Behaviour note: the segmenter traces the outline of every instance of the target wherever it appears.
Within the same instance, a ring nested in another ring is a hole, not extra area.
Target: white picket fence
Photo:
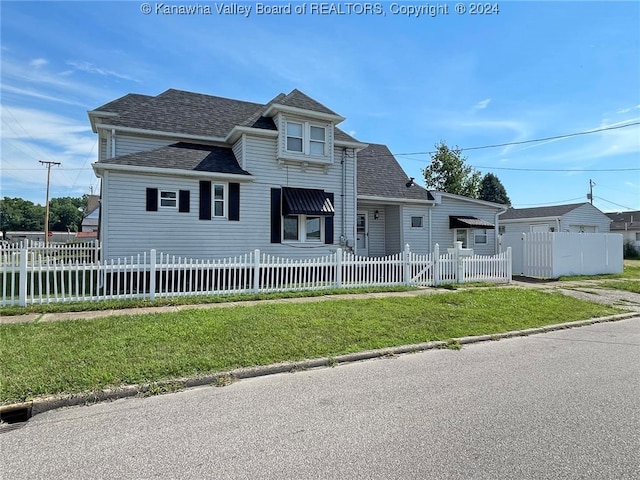
[[[421,255],[411,252],[408,245],[402,253],[383,257],[359,257],[339,249],[333,254],[315,258],[289,259],[263,254],[258,250],[241,256],[223,259],[190,259],[159,253],[154,250],[127,259],[66,262],[61,261],[59,257],[24,248],[17,252],[3,252],[0,256],[0,305],[19,305],[143,298],[153,300],[163,297],[219,295],[226,294],[314,290],[376,286],[435,286],[446,283],[460,283],[480,281],[502,283],[511,282],[511,250],[495,256],[463,256],[460,242],[448,254],[440,255],[438,244],[432,254]]]

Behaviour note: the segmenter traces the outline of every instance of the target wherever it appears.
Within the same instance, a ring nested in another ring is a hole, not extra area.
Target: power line
[[[593,198],[596,198],[603,201],[623,208],[627,210],[635,210],[632,208],[627,206],[621,205],[611,201],[605,199],[601,197],[596,196]]]
[[[488,145],[460,148],[459,150],[464,151],[486,149],[525,144],[545,141],[561,139],[590,134],[606,131],[625,128],[636,125],[640,125],[640,122],[633,122],[628,124],[606,127],[579,132],[548,137],[536,139]],[[428,152],[421,152],[399,153],[394,155],[400,156],[413,155],[430,155],[436,153],[436,151],[430,151]]]
[[[582,195],[581,197],[571,198],[573,199],[560,200],[548,202],[533,204],[525,204],[517,203],[519,209],[521,205],[522,206],[531,207],[540,206],[555,205],[580,200],[585,198]]]

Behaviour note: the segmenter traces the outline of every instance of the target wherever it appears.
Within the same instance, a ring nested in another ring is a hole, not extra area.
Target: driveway
[[[0,434],[0,448],[3,453],[2,478],[21,479],[91,478],[352,479],[636,479],[640,466],[640,375],[640,318],[465,346],[461,351],[437,350],[322,369],[244,380],[222,388],[198,388],[174,394],[51,411],[32,418],[23,428]]]

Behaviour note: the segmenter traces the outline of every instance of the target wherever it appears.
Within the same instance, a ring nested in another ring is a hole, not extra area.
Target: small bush
[[[640,249],[636,248],[633,242],[629,240],[628,240],[624,242],[623,251],[623,255],[624,259],[640,259]]]

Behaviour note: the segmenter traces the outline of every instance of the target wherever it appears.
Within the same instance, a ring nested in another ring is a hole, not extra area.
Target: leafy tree
[[[431,155],[431,164],[423,170],[425,182],[427,188],[449,193],[465,196],[472,198],[477,198],[481,179],[481,173],[470,166],[466,165],[466,158],[462,156],[462,151],[458,148],[450,149],[442,140],[436,147],[436,152]]]
[[[4,197],[0,202],[0,231],[44,231],[44,225],[45,207],[23,199]],[[65,197],[50,199],[49,226],[50,231],[80,231],[83,214],[87,205],[87,195],[79,198]]]
[[[510,206],[511,204],[505,188],[497,176],[491,173],[487,173],[482,179],[479,191],[479,199],[496,203],[498,203]]]
[[[52,231],[80,231],[83,217],[83,212],[87,204],[86,195],[81,198],[77,198],[65,197],[55,198],[50,201],[49,228]]]
[[[27,201],[20,198],[14,198],[4,197],[0,202],[0,231],[43,231],[44,227],[44,218],[45,210],[43,206],[37,205],[30,201]]]

